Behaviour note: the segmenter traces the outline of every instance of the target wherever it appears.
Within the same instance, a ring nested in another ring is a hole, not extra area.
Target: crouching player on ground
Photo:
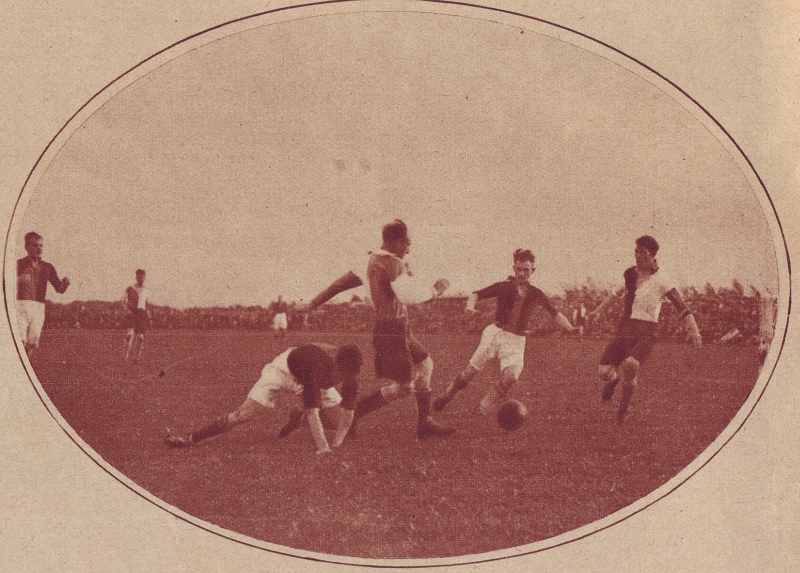
[[[617,384],[621,381],[621,396],[617,419],[618,425],[623,425],[636,384],[638,369],[651,352],[656,340],[656,333],[662,301],[666,298],[675,305],[695,347],[702,347],[702,339],[694,317],[678,292],[660,270],[655,257],[659,249],[657,241],[652,237],[645,235],[636,239],[634,252],[636,265],[627,269],[624,273],[625,286],[609,296],[594,310],[586,316],[591,320],[597,318],[611,301],[619,297],[624,297],[624,313],[614,337],[606,348],[601,358],[598,372],[603,384],[602,399],[606,401],[612,398]]]
[[[452,400],[456,393],[466,387],[489,360],[497,358],[500,362],[501,376],[480,403],[478,412],[486,415],[505,398],[511,388],[518,380],[523,369],[526,340],[524,332],[527,328],[532,311],[538,305],[553,315],[561,328],[570,333],[575,331],[567,318],[553,307],[543,292],[529,283],[529,279],[534,271],[535,255],[529,250],[517,249],[513,254],[513,265],[514,275],[475,292],[468,298],[466,312],[475,313],[475,305],[478,300],[497,297],[496,321],[484,328],[478,347],[464,370],[460,372],[444,393],[435,400],[432,406],[435,411],[440,411]]]
[[[247,422],[268,408],[275,408],[275,396],[281,391],[287,391],[300,396],[318,454],[331,452],[320,417],[320,410],[340,406],[339,418],[332,446],[340,446],[349,429],[353,419],[358,390],[358,377],[363,361],[361,352],[356,345],[348,345],[338,348],[323,344],[310,344],[294,348],[289,348],[264,367],[260,378],[252,388],[243,404],[231,413],[222,416],[210,424],[183,436],[168,435],[164,442],[171,447],[189,446],[222,433],[237,425]],[[341,396],[336,389],[336,385],[341,386]]]

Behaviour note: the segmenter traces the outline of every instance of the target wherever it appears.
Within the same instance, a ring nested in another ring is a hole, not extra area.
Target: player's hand
[[[68,277],[64,277],[62,280],[62,284],[64,285],[64,288],[66,288],[70,285],[70,281]]]

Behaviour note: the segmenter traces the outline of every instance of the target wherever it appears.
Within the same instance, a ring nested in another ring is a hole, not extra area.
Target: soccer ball
[[[528,414],[528,410],[524,404],[516,400],[509,400],[501,405],[497,413],[497,422],[500,427],[506,431],[512,431],[520,428]]]

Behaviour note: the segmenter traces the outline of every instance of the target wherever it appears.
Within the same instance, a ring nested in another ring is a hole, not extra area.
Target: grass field
[[[128,366],[121,360],[123,332],[47,330],[32,366],[55,407],[80,437],[116,469],[161,500],[200,519],[246,536],[287,547],[333,555],[379,559],[394,559],[462,556],[519,546],[552,537],[612,514],[658,488],[696,458],[725,428],[750,394],[758,375],[757,347],[711,345],[698,350],[684,345],[660,344],[644,366],[629,418],[623,428],[615,426],[616,402],[601,403],[595,368],[604,342],[576,339],[530,339],[524,373],[512,396],[526,403],[531,414],[520,431],[505,434],[492,420],[473,413],[497,367],[492,364],[436,418],[460,430],[450,438],[416,441],[414,400],[406,398],[362,420],[357,438],[331,454],[317,457],[307,427],[280,441],[275,435],[288,414],[289,400],[259,420],[193,448],[174,450],[162,445],[166,426],[184,432],[239,406],[262,369],[283,347],[265,332],[149,332],[141,366]],[[420,336],[435,361],[434,392],[438,394],[467,361],[478,342],[478,336]],[[290,333],[288,343],[357,341],[372,363],[370,337]],[[374,390],[370,366],[366,367],[362,395]]]

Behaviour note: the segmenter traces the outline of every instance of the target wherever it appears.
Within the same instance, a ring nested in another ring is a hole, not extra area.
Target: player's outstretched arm
[[[355,411],[343,408],[341,408],[340,411],[337,429],[332,443],[332,447],[336,448],[341,446],[353,422]]]
[[[569,333],[573,333],[577,331],[563,313],[559,312],[555,316],[556,321],[563,330]]]
[[[307,418],[317,450],[316,451],[317,454],[321,454],[331,452],[330,448],[324,433],[324,429],[319,414],[319,408],[307,408]]]
[[[693,345],[697,348],[702,347],[702,338],[694,316],[691,311],[683,300],[677,289],[673,288],[666,293],[666,297],[676,308],[680,314],[680,316],[683,321],[685,330],[688,334]]]
[[[342,292],[355,288],[364,284],[362,280],[352,271],[347,271],[349,272],[337,279],[315,297],[309,304],[307,310],[312,311]]]
[[[65,293],[70,283],[69,277],[65,277],[60,280],[54,267],[50,266],[50,276],[47,278],[57,293],[61,294]]]

